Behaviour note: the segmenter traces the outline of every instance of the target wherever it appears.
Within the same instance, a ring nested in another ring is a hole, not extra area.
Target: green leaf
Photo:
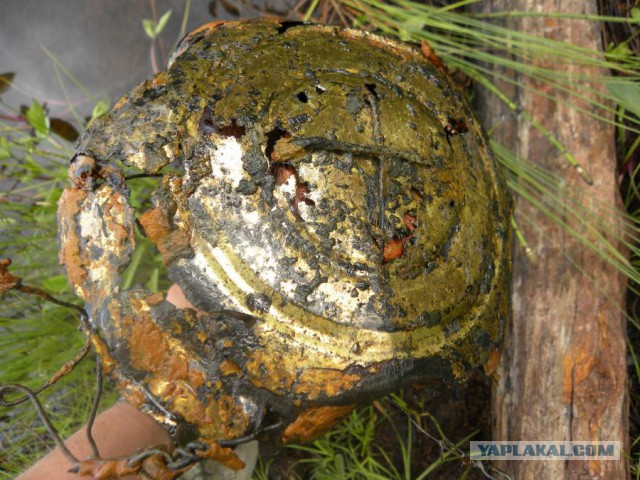
[[[640,117],[640,83],[634,82],[623,83],[611,82],[607,82],[606,87],[612,94],[618,102],[621,107],[628,111],[633,112],[636,116]]]
[[[624,41],[614,47],[610,45],[607,52],[605,54],[606,58],[611,61],[621,61],[625,59],[628,59],[633,56],[633,52],[628,45],[628,41]]]
[[[48,118],[42,105],[35,100],[33,100],[31,107],[28,108],[26,112],[26,117],[28,122],[34,130],[37,138],[42,139],[49,137],[50,123]]]
[[[90,122],[100,117],[108,112],[110,108],[110,103],[108,99],[102,99],[96,103],[93,109],[91,117]]]
[[[62,188],[58,187],[54,187],[47,193],[46,198],[46,202],[50,204],[55,206],[57,209],[57,204],[62,194]]]
[[[401,26],[399,31],[399,35],[400,39],[404,41],[408,41],[415,40],[414,35],[424,30],[425,24],[418,19],[414,18],[410,18],[404,22]]]
[[[353,21],[353,27],[356,28],[361,28],[368,23],[368,18],[363,14],[359,14]]]
[[[640,23],[640,8],[636,7],[635,7],[630,10],[630,18],[632,19],[633,23]]]
[[[15,73],[11,72],[6,72],[8,73],[4,73],[0,74],[0,94],[3,93],[11,87],[13,80],[15,77]]]
[[[153,20],[149,19],[143,19],[142,22],[143,29],[144,29],[146,33],[149,38],[154,39],[156,35],[155,30],[155,26]]]
[[[163,14],[155,27],[155,36],[159,35],[163,31],[167,24],[171,16],[173,10],[169,10]]]
[[[44,280],[42,284],[45,289],[53,293],[59,293],[67,289],[68,287],[67,279],[66,275],[57,275]]]
[[[12,155],[9,147],[7,139],[3,137],[0,137],[0,160],[4,160],[10,158],[11,158]]]
[[[35,175],[39,175],[43,172],[43,168],[41,164],[36,161],[31,154],[25,152],[23,165],[25,168],[25,170],[31,173],[35,176]]]
[[[149,38],[154,39],[163,31],[167,24],[172,14],[172,10],[169,10],[163,14],[160,19],[157,23],[151,19],[142,19],[142,25],[144,30]]]

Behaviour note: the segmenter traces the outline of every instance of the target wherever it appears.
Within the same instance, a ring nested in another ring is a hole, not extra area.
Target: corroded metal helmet
[[[510,200],[485,136],[440,63],[430,60],[419,48],[358,30],[266,20],[209,24],[186,36],[167,69],[137,87],[86,131],[71,162],[70,174],[74,184],[64,192],[59,209],[61,259],[78,294],[85,300],[95,332],[92,339],[105,368],[109,370],[125,398],[165,426],[179,445],[197,439],[210,445],[231,445],[262,434],[287,442],[310,440],[357,404],[408,384],[442,378],[462,380],[500,347],[507,313],[510,263]],[[143,287],[123,289],[121,276],[134,254],[136,226],[158,247],[169,275],[196,308],[178,309]],[[130,175],[159,175],[152,207],[140,212],[131,205],[127,183]],[[218,458],[227,465],[238,466],[232,453],[220,447]]]

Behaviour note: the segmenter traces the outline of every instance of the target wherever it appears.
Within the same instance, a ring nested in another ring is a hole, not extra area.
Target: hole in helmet
[[[304,22],[298,21],[284,21],[280,23],[280,27],[277,30],[278,34],[282,34],[286,32],[289,28],[292,28],[297,26],[304,25]]]

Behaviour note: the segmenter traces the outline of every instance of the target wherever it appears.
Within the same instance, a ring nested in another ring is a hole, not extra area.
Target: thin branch
[[[16,390],[22,393],[24,397],[30,400],[36,409],[38,416],[45,426],[45,427],[59,449],[72,464],[77,464],[78,460],[65,445],[56,429],[53,425],[39,400],[34,392],[25,386],[17,384],[6,384],[4,385],[0,385],[0,406],[7,407],[12,406],[13,402],[8,402],[4,400],[5,393],[11,390]]]
[[[88,442],[91,448],[93,457],[96,458],[100,458],[100,456],[98,448],[92,433],[92,429],[94,424],[102,394],[103,378],[103,372],[102,365],[99,358],[96,361],[96,380],[97,386],[95,398],[94,398],[90,415],[86,427],[86,433]]]

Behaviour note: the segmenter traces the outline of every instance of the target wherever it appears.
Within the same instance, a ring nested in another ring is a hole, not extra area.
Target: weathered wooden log
[[[623,451],[628,451],[628,407],[625,350],[626,332],[623,311],[626,280],[619,271],[583,245],[526,201],[517,198],[517,214],[529,220],[519,224],[538,257],[538,265],[532,265],[520,249],[516,247],[513,277],[512,318],[499,373],[502,379],[493,392],[494,436],[496,440],[622,441]],[[548,93],[550,87],[502,70],[518,82],[517,86],[510,84],[501,85],[501,90],[557,137],[591,174],[594,180],[593,186],[587,187],[574,168],[569,168],[561,153],[523,116],[514,114],[495,97],[483,91],[479,101],[486,127],[495,131],[494,137],[522,157],[549,170],[580,192],[578,201],[597,210],[608,204],[611,217],[606,220],[614,227],[609,239],[616,245],[616,236],[620,234],[619,193],[615,175],[614,127],[596,120],[568,105],[555,102],[531,91],[528,86]],[[622,461],[557,461],[509,462],[501,467],[519,479],[627,478],[629,471],[623,455]],[[516,30],[570,43],[594,50],[601,50],[599,25],[592,22],[547,18],[508,19],[508,26]],[[483,2],[479,8],[485,11],[565,12],[597,14],[595,0],[496,0]],[[575,75],[607,73],[595,68],[551,64],[553,60],[540,58],[531,63]],[[593,111],[593,107],[583,104],[586,111]]]

